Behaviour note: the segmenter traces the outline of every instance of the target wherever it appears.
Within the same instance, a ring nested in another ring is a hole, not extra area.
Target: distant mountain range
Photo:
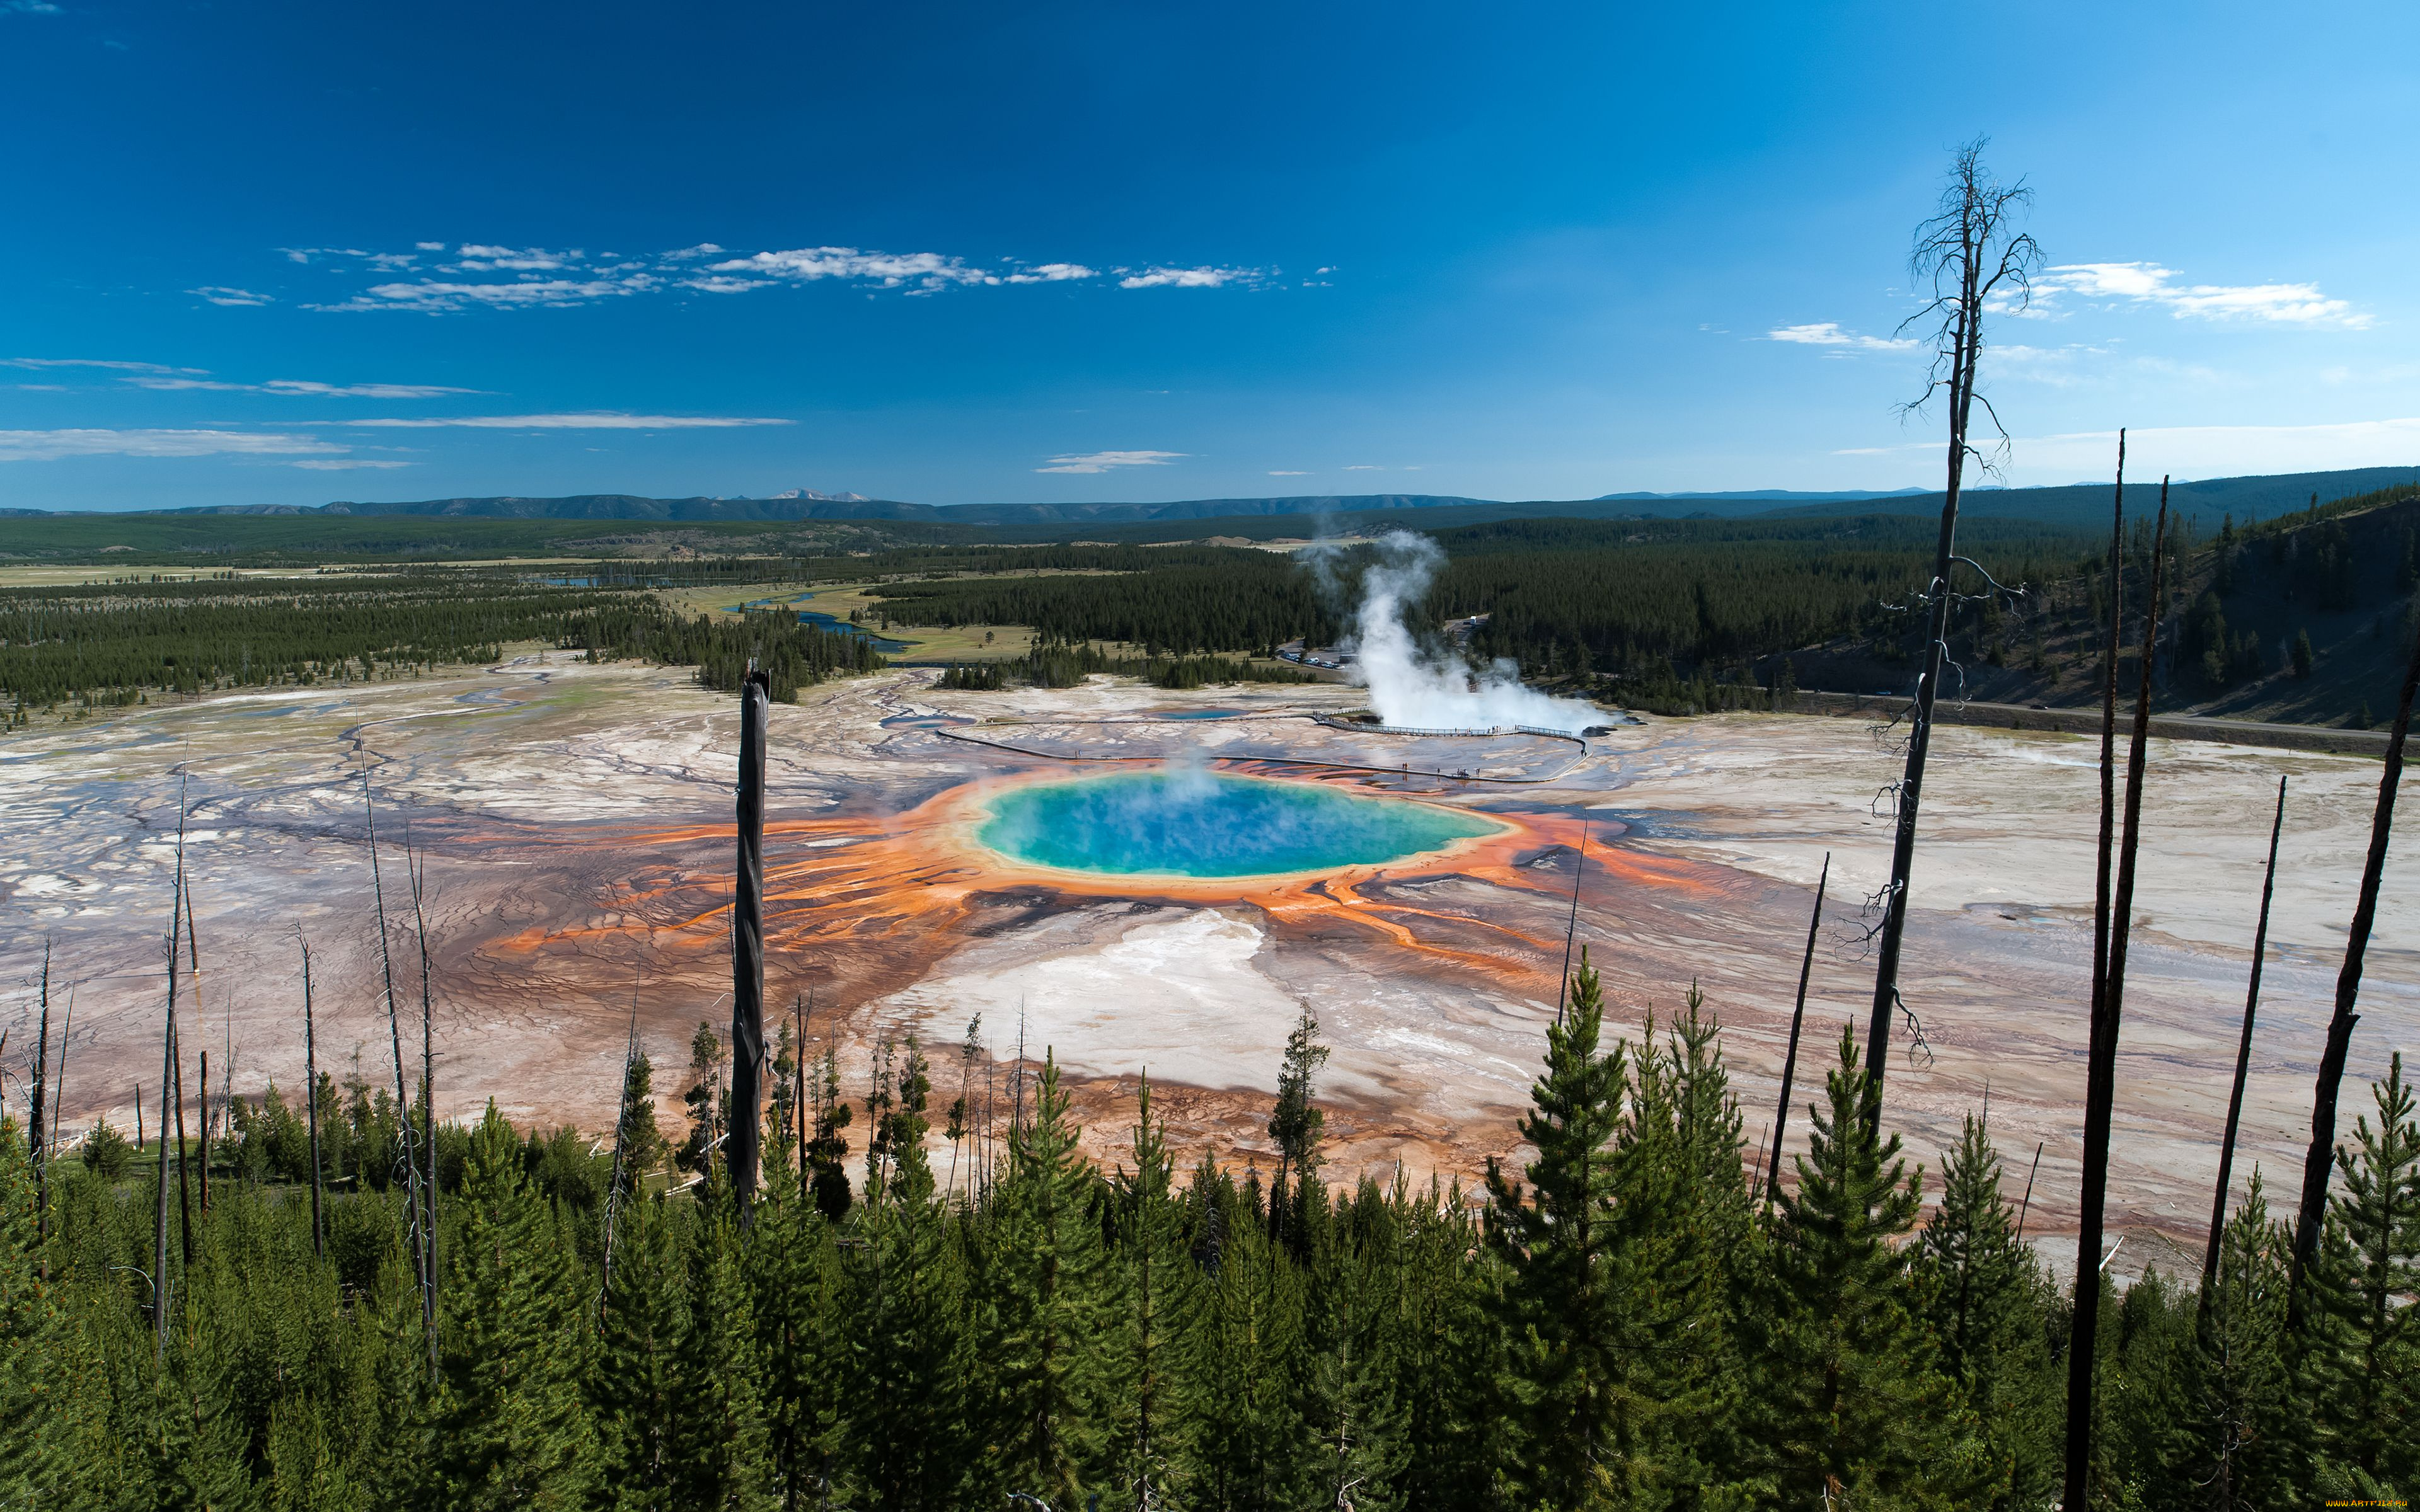
[[[402,501],[335,501],[323,506],[253,505],[146,512],[170,515],[420,517],[474,519],[627,521],[662,525],[728,522],[901,521],[997,530],[1013,539],[1063,538],[1073,530],[1111,526],[1122,539],[1142,529],[1155,540],[1219,533],[1301,534],[1380,528],[1395,515],[1424,512],[1439,524],[1538,517],[1745,518],[1847,514],[1937,515],[1943,496],[1936,490],[1814,492],[1775,489],[1693,494],[1623,493],[1575,501],[1501,501],[1424,494],[1333,495],[1108,502],[989,502],[941,506],[799,488],[768,499],[654,498],[613,493],[545,498],[501,496]],[[2319,472],[2237,477],[2176,484],[2171,490],[2171,506],[2199,525],[2214,526],[2222,516],[2266,517],[2303,505],[2315,494],[2323,501],[2420,481],[2420,468],[2372,468]],[[2053,524],[2091,525],[2107,519],[2111,486],[2099,482],[2050,487],[1975,489],[1964,497],[1964,511],[1977,517],[2032,519]],[[2138,512],[2151,504],[2149,485],[2137,483],[2131,501]],[[0,516],[39,518],[51,512],[6,509]],[[1236,521],[1236,532],[1220,532],[1220,521]]]

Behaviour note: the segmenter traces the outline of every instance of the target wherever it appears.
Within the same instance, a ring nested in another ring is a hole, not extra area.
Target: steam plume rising
[[[1582,701],[1551,697],[1522,686],[1513,661],[1499,658],[1484,671],[1474,671],[1458,661],[1423,650],[1405,625],[1404,609],[1419,603],[1445,558],[1428,537],[1395,530],[1376,542],[1378,560],[1362,573],[1360,600],[1353,611],[1353,642],[1358,657],[1349,675],[1370,690],[1373,708],[1387,726],[1471,731],[1517,724],[1576,733],[1606,719],[1604,712]],[[1326,575],[1327,563],[1314,561],[1314,570]]]

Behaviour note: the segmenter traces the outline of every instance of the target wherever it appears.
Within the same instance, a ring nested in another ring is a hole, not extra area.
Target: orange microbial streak
[[[1227,878],[1107,875],[1038,867],[991,851],[974,839],[993,799],[1013,788],[1098,772],[1096,764],[1055,764],[1018,774],[956,785],[908,810],[887,815],[768,821],[765,831],[768,952],[881,957],[892,970],[939,960],[964,940],[963,925],[980,900],[1012,894],[1250,905],[1282,929],[1311,935],[1342,925],[1441,964],[1507,980],[1553,977],[1561,951],[1560,930],[1548,938],[1450,908],[1389,896],[1396,887],[1464,878],[1522,894],[1555,893],[1570,886],[1564,875],[1539,876],[1520,861],[1551,845],[1578,846],[1583,821],[1559,814],[1487,811],[1495,832],[1387,863],[1301,873]],[[531,930],[500,944],[522,952],[643,935],[659,949],[723,949],[730,873],[659,864],[651,857],[633,867],[610,921],[582,928]],[[1711,895],[1718,889],[1692,864],[1607,848],[1601,821],[1587,861],[1592,873],[1621,884]],[[687,851],[703,843],[720,859],[734,830],[720,825],[597,836],[583,843],[628,853]],[[1313,778],[1248,761],[1213,765],[1279,780],[1363,782],[1361,777]]]

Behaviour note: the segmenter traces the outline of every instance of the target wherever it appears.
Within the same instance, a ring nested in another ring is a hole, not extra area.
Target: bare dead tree
[[[616,1224],[621,1206],[627,1148],[632,1113],[629,1095],[631,1074],[639,1054],[638,1016],[639,995],[639,976],[635,968],[631,1011],[618,1103],[612,1173],[607,1195],[598,1305],[600,1318],[610,1292]]]
[[[185,782],[180,776],[178,801],[178,825],[170,933],[167,939],[167,1002],[163,1024],[161,1105],[163,1111],[170,1099],[176,1066],[175,1020],[183,916],[181,905],[184,895]],[[163,1111],[156,1185],[152,1289],[155,1334],[155,1364],[163,1366],[170,1297],[168,1242],[167,1120]],[[137,1089],[138,1146],[140,1142],[140,1098]]]
[[[70,983],[59,1043],[57,1067],[53,1079],[52,1143],[55,1146],[59,1144],[58,1131],[65,1116],[65,1077],[68,1065],[73,1010],[76,996],[75,984]],[[43,1280],[48,1281],[47,1256],[46,1250],[41,1273]]]
[[[761,1124],[761,1079],[765,1059],[763,1011],[764,950],[763,929],[763,830],[769,691],[769,675],[754,670],[752,662],[741,693],[740,746],[736,800],[737,864],[732,938],[734,976],[730,1107],[726,1157],[739,1225],[744,1231],[753,1222],[752,1206],[759,1180]]]
[[[424,902],[426,859],[411,845],[409,810],[405,821],[405,855],[419,965],[422,1016],[420,1177],[421,1220],[425,1238],[421,1249],[422,1279],[431,1374],[437,1373],[439,1339],[437,1329],[438,1256],[437,1178],[433,1093],[433,1004],[429,937]]]
[[[1825,854],[1810,918],[1780,1088],[1778,1108],[1772,1131],[1770,1169],[1766,1178],[1763,1203],[1769,1207],[1777,1192],[1790,1103],[1802,1033],[1805,1008],[1828,880],[1829,853]]]
[[[173,1082],[174,1116],[177,1143],[178,1180],[181,1254],[184,1264],[190,1268],[194,1260],[192,1193],[187,1149],[187,1130],[181,1075],[181,1044],[178,1040],[173,1057],[174,1075]],[[193,975],[198,980],[198,958],[194,934],[190,883],[183,885],[184,930]],[[198,980],[195,987],[197,1009],[199,1002]],[[172,1021],[171,1039],[177,1040]],[[163,1135],[166,1119],[163,1108]]]
[[[1567,921],[1566,945],[1559,982],[1559,993],[1556,1023],[1559,1026],[1563,1021],[1569,991],[1572,955],[1575,936],[1577,909],[1584,872],[1589,826],[1583,823]]]
[[[46,1177],[47,1173],[45,1116],[50,1069],[48,1060],[52,942],[46,937],[40,977],[38,1041],[34,1061],[29,1125],[30,1145],[35,1190],[36,1241],[38,1253],[45,1253],[42,1242],[46,1237],[47,1206]]]
[[[2065,1506],[2085,1507],[2088,1485],[2100,1288],[2097,1278],[2107,1259],[2101,1252],[2118,1047],[2137,861],[2142,792],[2147,758],[2153,661],[2163,604],[2168,485],[2164,477],[2145,617],[2130,748],[2117,880],[2106,926],[2109,944],[2104,989],[2090,1020],[2080,1228],[2069,1359],[2069,1391],[2067,1407]]]
[[[1918,227],[1909,267],[1918,285],[1931,289],[1928,303],[1899,329],[1926,331],[1934,353],[1924,389],[1901,412],[1916,413],[1937,394],[1945,396],[1948,424],[1946,490],[1932,578],[1923,596],[1929,609],[1928,641],[1913,703],[1904,770],[1896,790],[1897,825],[1890,878],[1877,903],[1883,910],[1874,995],[1865,1055],[1871,1117],[1878,1120],[1893,1014],[1902,1011],[1899,978],[1921,793],[1954,603],[1952,572],[1966,560],[1956,555],[1956,533],[1965,466],[1971,458],[1986,473],[1993,472],[2008,445],[2005,430],[1978,386],[1986,315],[2028,302],[2030,275],[2041,257],[2033,238],[2013,229],[2014,219],[2034,198],[2023,182],[2003,185],[1981,162],[1985,139],[1978,137],[1958,150],[1937,213]],[[1988,451],[1974,444],[1969,420],[1978,401],[2000,442]]]
[[[2238,1137],[2264,963],[2266,934],[2270,918],[2288,779],[2281,775],[2259,908],[2241,1035],[2220,1157],[2197,1307],[2197,1322],[2207,1325],[2218,1273],[2233,1161]]]
[[[794,1057],[794,1093],[793,1098],[799,1195],[802,1213],[810,1197],[807,1082],[806,1031],[812,1018],[813,995],[794,995],[793,1014],[798,1049]]]
[[[316,1068],[316,1045],[309,950],[298,926],[296,937],[302,955],[304,1026],[305,1029],[308,1138],[312,1175],[312,1215],[315,1256],[324,1260],[323,1182],[319,1139],[318,1078]]]
[[[380,952],[383,991],[389,1023],[402,1159],[407,1181],[407,1231],[414,1273],[421,1293],[424,1331],[434,1336],[434,1300],[429,1290],[423,1228],[423,1206],[419,1190],[421,1166],[412,1150],[413,1126],[400,1037],[399,1014],[395,987],[389,927],[383,905],[382,877],[375,828],[375,807],[367,771],[364,773],[367,840],[374,884],[374,904]]]
[[[2021,1207],[2020,1217],[2016,1227],[2014,1238],[2017,1242],[2022,1243],[2026,1220],[2029,1215],[2030,1199],[2039,1169],[2039,1164],[2046,1141],[2038,1141],[2037,1149],[2033,1158]]]
[[[2288,1302],[2288,1333],[2300,1329],[2307,1303],[2304,1280],[2319,1242],[2332,1167],[2337,1094],[2358,1015],[2355,1011],[2367,942],[2373,927],[2416,690],[2420,690],[2420,639],[2415,639],[2411,664],[2404,679],[2385,756],[2363,878],[2338,981],[2334,1012],[2317,1079],[2312,1126],[2296,1223]]]

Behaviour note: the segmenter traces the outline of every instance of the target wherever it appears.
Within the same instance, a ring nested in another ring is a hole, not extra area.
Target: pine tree
[[[680,1370],[690,1316],[680,1237],[661,1199],[632,1200],[620,1216],[612,1277],[599,1311],[597,1367],[591,1373],[589,1394],[600,1438],[603,1501],[618,1512],[675,1512],[681,1504],[676,1495],[673,1434],[683,1387]]]
[[[845,1252],[847,1345],[846,1387],[851,1421],[840,1430],[841,1447],[866,1505],[887,1512],[940,1512],[964,1504],[985,1402],[970,1397],[967,1262],[942,1206],[929,1196],[929,1176],[919,1181],[920,1148],[901,1179],[891,1183],[883,1200],[862,1209],[853,1232],[858,1243]]]
[[[1310,1427],[1316,1440],[1317,1506],[1356,1508],[1356,1512],[1391,1512],[1402,1504],[1401,1473],[1408,1461],[1407,1413],[1399,1388],[1399,1313],[1390,1304],[1401,1278],[1392,1270],[1397,1249],[1390,1210],[1373,1185],[1365,1182],[1346,1211],[1318,1227],[1306,1293]],[[1322,1189],[1312,1188],[1311,1199],[1324,1205]]]
[[[2415,1126],[2413,1089],[2403,1080],[2399,1052],[2391,1058],[2388,1078],[2372,1088],[2377,1122],[2358,1118],[2352,1149],[2339,1144],[2335,1154],[2344,1190],[2333,1198],[2331,1217],[2314,1278],[2320,1317],[2311,1349],[2321,1489],[2341,1498],[2376,1499],[2420,1488],[2420,1126]]]
[[[1289,1512],[1315,1503],[1313,1458],[1319,1448],[1304,1417],[1304,1299],[1302,1279],[1287,1250],[1268,1236],[1264,1211],[1206,1161],[1197,1170],[1187,1199],[1197,1212],[1202,1242],[1196,1256],[1205,1267],[1202,1299],[1186,1348],[1187,1390],[1195,1409],[1187,1428],[1181,1474],[1188,1505],[1211,1512]]]
[[[657,1120],[652,1087],[652,1062],[643,1051],[632,1057],[627,1067],[617,1123],[625,1196],[640,1189],[641,1178],[661,1165],[669,1149]]]
[[[818,1079],[812,1084],[814,1125],[808,1153],[811,1191],[816,1207],[830,1222],[838,1223],[846,1215],[854,1197],[845,1165],[849,1144],[843,1132],[851,1122],[854,1109],[841,1098],[835,1053],[828,1047]]]
[[[1185,1253],[1181,1211],[1171,1193],[1172,1169],[1166,1145],[1164,1123],[1154,1123],[1148,1074],[1140,1081],[1133,1139],[1134,1173],[1120,1183],[1116,1263],[1123,1272],[1120,1292],[1124,1315],[1118,1334],[1124,1356],[1116,1362],[1111,1452],[1117,1470],[1104,1501],[1140,1512],[1168,1503],[1178,1436],[1176,1430],[1187,1406],[1179,1371],[1181,1337],[1193,1305],[1194,1273]]]
[[[2223,1508],[2279,1504],[2294,1485],[2294,1446],[2287,1419],[2296,1413],[2294,1385],[2286,1350],[2286,1319],[2290,1237],[2269,1218],[2261,1175],[2256,1166],[2247,1194],[2226,1222],[2215,1294],[2191,1358],[2187,1410],[2145,1414],[2180,1428],[2179,1444],[2146,1444],[2132,1457],[2132,1492],[2149,1491],[2171,1465],[2208,1489],[2208,1504]],[[2138,1380],[2149,1374],[2137,1368],[2130,1373]]]
[[[46,1505],[70,1466],[64,1458],[68,1381],[60,1354],[66,1333],[53,1290],[38,1271],[35,1242],[35,1185],[25,1146],[13,1119],[0,1114],[0,1412],[8,1427],[0,1435],[0,1506]]]
[[[1276,1103],[1265,1131],[1278,1147],[1279,1164],[1270,1187],[1269,1211],[1272,1231],[1287,1242],[1299,1257],[1309,1246],[1300,1217],[1304,1193],[1318,1180],[1319,1148],[1324,1134],[1325,1114],[1313,1102],[1315,1075],[1328,1057],[1328,1049],[1318,1042],[1318,1020],[1305,1008],[1288,1038],[1279,1076]]]
[[[1990,1477],[1978,1507],[2040,1507],[2056,1497],[2059,1471],[2059,1397],[2043,1310],[2046,1279],[2031,1253],[2014,1238],[2014,1216],[2001,1190],[2002,1165],[1983,1122],[1969,1115],[1959,1144],[1944,1163],[1940,1204],[1916,1242],[1915,1264],[1922,1314],[1938,1346],[1942,1369],[1958,1386],[1984,1433]]]
[[[768,1202],[759,1212],[751,1239],[749,1267],[761,1355],[765,1362],[765,1409],[768,1431],[768,1451],[786,1506],[827,1504],[838,1466],[848,1354],[843,1273],[831,1227],[811,1203],[799,1202],[794,1187],[777,1194],[768,1182]]]
[[[1047,1054],[1032,1120],[1012,1133],[988,1283],[995,1317],[989,1360],[999,1396],[999,1454],[1003,1489],[1067,1507],[1081,1504],[1085,1490],[1106,1480],[1112,1446],[1106,1441],[1108,1380],[1092,1348],[1115,1327],[1115,1295],[1095,1203],[1099,1179],[1077,1150],[1080,1130],[1072,1122],[1055,1057]]]
[[[709,1022],[701,1021],[691,1041],[690,1088],[682,1095],[692,1126],[677,1160],[682,1168],[700,1173],[714,1160],[725,1129],[723,1119],[725,1097],[722,1080],[723,1045]]]
[[[678,1396],[671,1437],[675,1506],[705,1512],[763,1512],[770,1508],[768,1429],[763,1408],[763,1373],[750,1291],[742,1277],[734,1198],[719,1165],[705,1182],[688,1256],[688,1312],[677,1365]]]
[[[451,1507],[576,1507],[586,1498],[593,1471],[595,1431],[580,1389],[587,1365],[589,1335],[582,1317],[584,1300],[567,1244],[550,1212],[526,1187],[518,1138],[490,1101],[473,1138],[460,1196],[454,1205],[461,1226],[444,1251],[447,1266],[442,1378],[432,1422],[430,1470],[435,1499]]]
[[[1628,1081],[1626,1050],[1599,1054],[1604,1005],[1599,979],[1584,951],[1564,1015],[1549,1029],[1544,1071],[1531,1088],[1532,1111],[1522,1121],[1521,1135],[1538,1153],[1525,1169],[1527,1186],[1488,1164],[1487,1244],[1507,1270],[1497,1314],[1507,1350],[1508,1472],[1522,1505],[1578,1509],[1615,1492],[1617,1420],[1625,1372],[1615,1347],[1621,1335],[1621,1275],[1612,1232],[1615,1166],[1611,1149]]]
[[[1813,1108],[1809,1153],[1797,1159],[1798,1190],[1782,1197],[1772,1249],[1772,1275],[1757,1318],[1761,1326],[1757,1438],[1783,1504],[1959,1506],[1984,1467],[1970,1420],[1957,1403],[1955,1387],[1937,1371],[1931,1341],[1914,1316],[1908,1253],[1892,1242],[1912,1228],[1921,1206],[1921,1173],[1906,1171],[1898,1136],[1880,1141],[1870,1089],[1852,1035],[1844,1026],[1838,1065],[1826,1076],[1828,1111]]]

